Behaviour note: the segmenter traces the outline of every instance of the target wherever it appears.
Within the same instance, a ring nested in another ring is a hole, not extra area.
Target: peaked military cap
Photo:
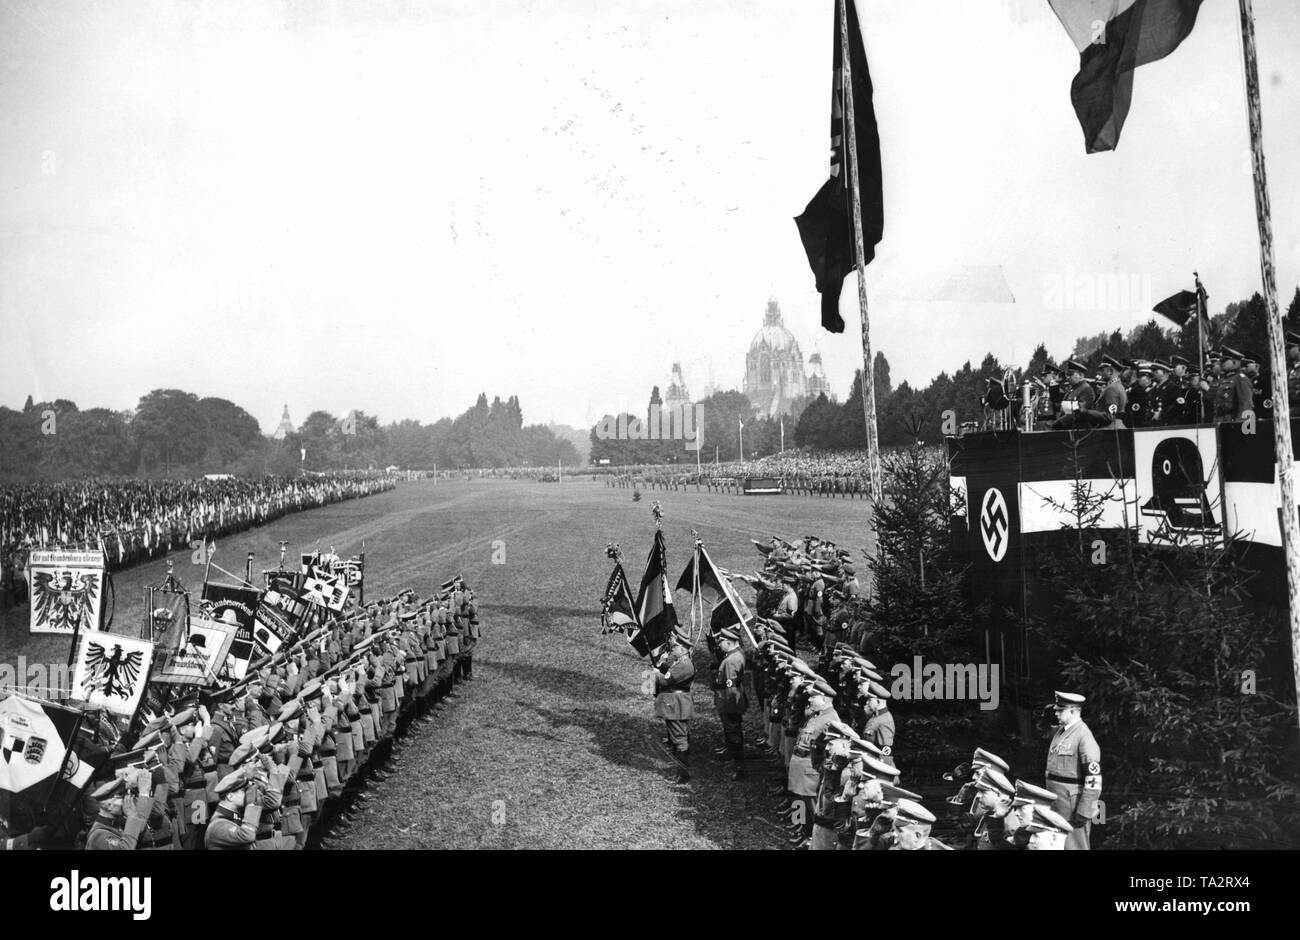
[[[930,825],[936,821],[936,816],[917,801],[907,798],[897,800],[897,820],[906,824],[917,824]]]
[[[1086,700],[1085,696],[1076,693],[1055,691],[1054,708],[1078,707],[1082,706]]]
[[[1055,802],[1056,795],[1051,791],[1022,780],[1016,780],[1013,805],[1023,805],[1035,803],[1050,805]]]
[[[982,748],[977,748],[974,752],[971,762],[973,767],[977,769],[983,766],[991,766],[996,768],[1004,773],[1009,772],[1009,764],[1001,758]]]

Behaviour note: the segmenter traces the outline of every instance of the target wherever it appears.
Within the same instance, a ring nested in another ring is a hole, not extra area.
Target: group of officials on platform
[[[1275,388],[1259,353],[1223,346],[1207,356],[1205,370],[1177,354],[1167,360],[1120,360],[1105,354],[1097,375],[1090,379],[1085,364],[1073,358],[1058,366],[1049,363],[1039,375],[1030,379],[1034,425],[1037,430],[1065,430],[1091,428],[1134,428],[1243,421],[1252,414],[1257,420],[1272,417]],[[1287,331],[1286,340],[1288,367],[1286,386],[1289,403],[1293,409],[1300,405],[1300,334]]]

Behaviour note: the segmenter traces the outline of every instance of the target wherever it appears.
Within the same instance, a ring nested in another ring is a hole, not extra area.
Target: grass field
[[[219,543],[215,563],[241,573],[246,551],[255,551],[254,571],[275,566],[281,538],[289,541],[289,559],[317,544],[350,555],[366,547],[368,596],[385,596],[409,585],[424,595],[453,573],[463,573],[478,595],[484,634],[475,656],[475,679],[435,722],[422,727],[387,781],[372,782],[360,815],[340,841],[356,848],[775,848],[784,844],[764,791],[774,778],[763,762],[754,763],[747,779],[736,782],[710,751],[722,741],[707,682],[706,652],[697,653],[694,781],[676,786],[670,763],[656,747],[663,723],[654,719],[652,701],[638,692],[643,662],[620,636],[600,636],[599,605],[611,564],[603,553],[607,540],[621,543],[631,579],[639,579],[652,538],[651,502],[661,502],[673,580],[688,560],[695,529],[718,564],[735,572],[754,571],[761,559],[748,539],[814,533],[846,546],[869,547],[869,502],[805,497],[753,497],[689,492],[649,492],[633,503],[630,491],[588,482],[422,481],[403,484],[393,492],[297,514]],[[27,609],[7,610],[0,628],[0,662],[64,662],[68,639],[27,635]],[[144,610],[143,589],[165,577],[163,560],[116,574],[116,631],[134,633]],[[197,591],[203,576],[185,551],[171,555],[181,580]],[[679,618],[689,617],[689,594],[677,594]],[[756,732],[756,713],[751,708],[749,738]]]

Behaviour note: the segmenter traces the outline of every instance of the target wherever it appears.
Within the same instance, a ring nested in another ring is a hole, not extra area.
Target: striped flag
[[[635,611],[641,627],[630,639],[631,644],[641,655],[646,656],[663,644],[678,625],[672,598],[672,592],[667,580],[666,544],[661,530],[656,530],[654,539],[635,603]]]
[[[1087,153],[1115,150],[1131,101],[1135,68],[1156,61],[1172,53],[1192,31],[1202,0],[1048,0],[1080,54],[1080,68],[1071,86],[1071,99],[1084,134]]]

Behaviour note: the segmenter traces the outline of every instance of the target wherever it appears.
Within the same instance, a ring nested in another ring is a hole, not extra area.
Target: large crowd
[[[92,480],[14,485],[0,487],[0,583],[7,601],[21,603],[27,594],[24,573],[29,552],[35,548],[81,546],[103,547],[110,571],[187,546],[195,539],[214,539],[267,523],[285,514],[388,490],[396,485],[394,478],[380,471],[351,471],[289,477],[233,478],[181,480]]]
[[[892,693],[884,677],[890,670],[872,661],[870,624],[849,552],[811,536],[796,544],[776,537],[758,548],[767,556],[761,573],[744,579],[757,589],[757,615],[729,617],[727,604],[715,607],[707,643],[714,659],[712,687],[726,742],[714,754],[731,762],[741,777],[746,751],[741,719],[749,707],[749,688],[757,702],[761,734],[748,745],[766,756],[778,777],[771,792],[774,817],[789,826],[789,845],[803,849],[1087,849],[1101,791],[1101,755],[1082,717],[1083,696],[1060,691],[1051,705],[1058,727],[1049,748],[1041,785],[1026,777],[1015,778],[1007,761],[981,747],[949,776],[958,789],[938,810],[955,821],[956,838],[945,843],[930,833],[938,818],[918,794],[904,787],[905,772],[895,758],[909,752],[889,709]],[[695,672],[687,638],[678,632],[656,653],[657,715],[665,720],[668,734],[662,743],[680,766],[679,783],[690,781],[691,741],[684,703]],[[814,655],[806,657],[795,652],[802,645]]]
[[[250,669],[243,680],[171,691],[170,685],[154,689],[162,698],[157,714],[127,720],[84,722],[73,745],[80,761],[97,767],[94,778],[75,799],[57,807],[49,805],[27,820],[0,819],[0,849],[181,850],[291,850],[326,845],[354,815],[367,780],[383,777],[400,764],[412,727],[434,721],[461,684],[473,680],[473,654],[481,632],[473,591],[457,576],[425,600],[406,590],[394,598],[361,606],[317,627]]]

